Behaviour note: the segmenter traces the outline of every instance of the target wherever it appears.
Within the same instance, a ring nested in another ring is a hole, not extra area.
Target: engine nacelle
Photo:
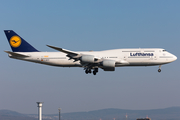
[[[84,62],[90,63],[94,63],[94,56],[92,55],[84,55],[81,57],[81,61]]]
[[[103,68],[103,70],[106,71],[115,71],[115,61],[111,60],[105,60],[102,62]]]

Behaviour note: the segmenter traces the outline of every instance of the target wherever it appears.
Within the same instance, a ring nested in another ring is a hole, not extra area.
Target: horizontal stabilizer
[[[7,51],[3,51],[9,54],[10,56],[21,57],[29,57],[29,55],[27,55],[19,53]]]

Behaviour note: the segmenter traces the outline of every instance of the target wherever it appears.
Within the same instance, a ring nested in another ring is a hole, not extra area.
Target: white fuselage
[[[178,58],[176,56],[168,52],[163,49],[158,49],[153,48],[145,49],[140,48],[138,49],[119,49],[100,51],[95,51],[83,52],[79,52],[77,53],[92,55],[99,59],[108,60],[112,60],[116,61],[115,63],[115,67],[126,66],[145,66],[160,65],[169,63],[174,61]],[[63,67],[83,67],[79,60],[74,62],[74,60],[73,59],[69,59],[65,53],[61,52],[17,52],[17,53],[26,55],[30,57],[22,57],[12,56],[9,54],[10,57],[13,58],[28,61],[44,64],[49,65]]]

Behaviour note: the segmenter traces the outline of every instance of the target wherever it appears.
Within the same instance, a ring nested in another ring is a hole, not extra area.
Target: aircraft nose
[[[174,61],[178,59],[177,58],[174,54],[173,57]]]

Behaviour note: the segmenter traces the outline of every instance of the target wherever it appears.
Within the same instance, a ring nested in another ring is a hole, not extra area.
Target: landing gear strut
[[[161,70],[161,66],[160,64],[158,71],[160,74]]]

